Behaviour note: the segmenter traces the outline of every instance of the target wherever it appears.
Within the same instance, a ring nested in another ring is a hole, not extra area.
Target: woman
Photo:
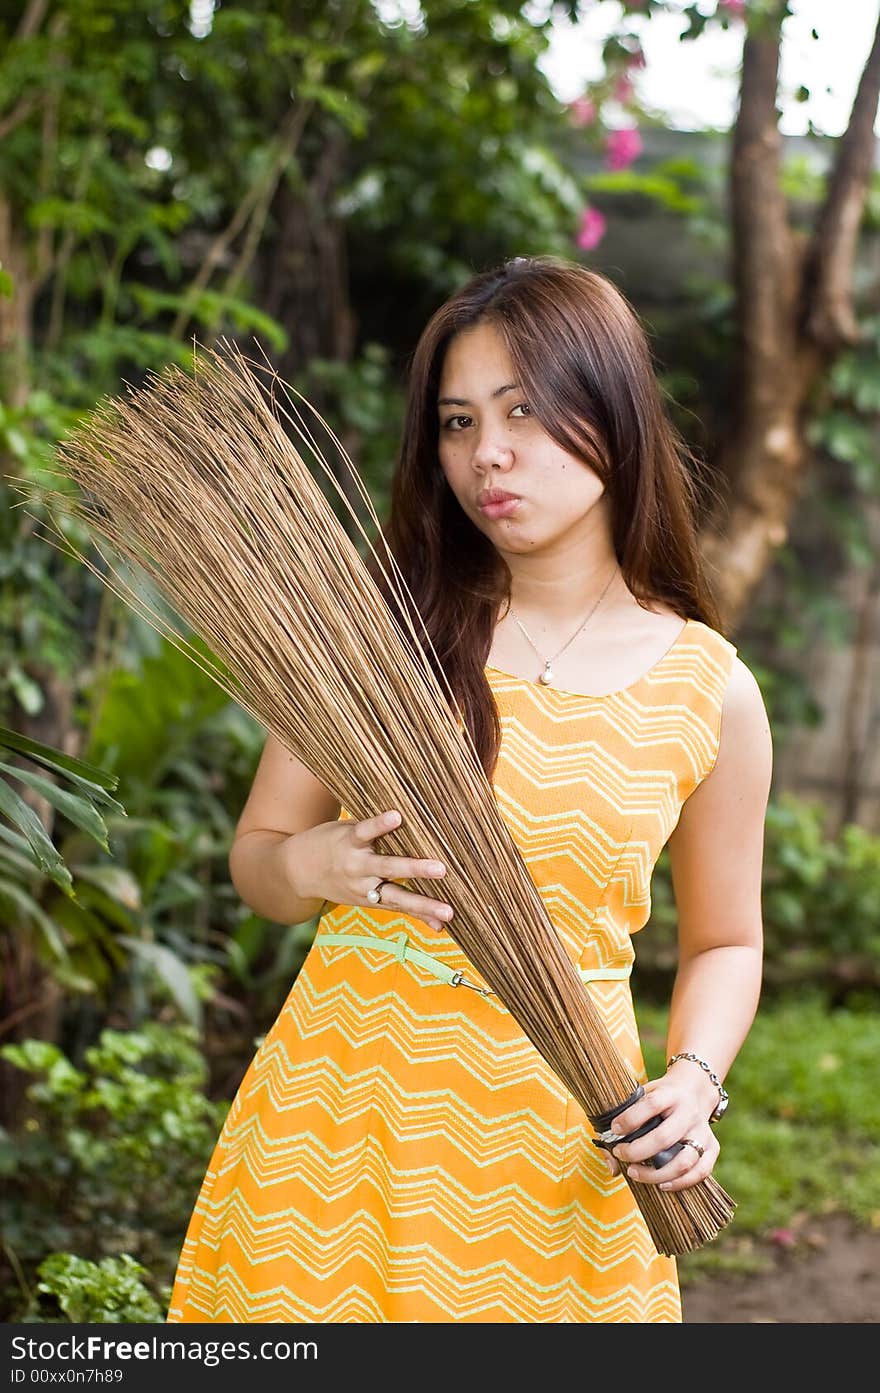
[[[444,930],[456,909],[442,897],[443,864],[380,854],[380,837],[400,820],[391,808],[354,822],[303,764],[270,735],[237,828],[229,865],[238,894],[258,913],[278,923],[320,918],[311,951],[235,1097],[191,1219],[172,1295],[169,1321],[680,1322],[681,1310],[675,1260],[657,1254],[627,1181],[679,1190],[709,1176],[720,1153],[715,1127],[728,1101],[722,1082],[754,1019],[761,985],[763,831],[773,757],[759,685],[718,629],[717,614],[699,566],[689,459],[664,410],[645,335],[628,303],[605,278],[557,258],[539,256],[478,275],[435,313],[423,332],[411,366],[408,406],[387,534],[469,726],[506,821],[558,932],[645,1094],[614,1122],[622,1136],[661,1116],[651,1135],[600,1150],[585,1115]],[[649,919],[651,869],[668,841],[678,916],[679,957],[669,1015],[667,1071],[647,1080],[629,985],[634,935]],[[410,878],[437,878],[437,899],[409,891]],[[649,1158],[677,1142],[685,1143],[661,1170]],[[402,932],[422,958],[394,952]],[[479,990],[453,990],[451,968]]]

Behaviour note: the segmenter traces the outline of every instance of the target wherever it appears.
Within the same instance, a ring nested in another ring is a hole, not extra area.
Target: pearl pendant
[[[538,679],[541,684],[548,685],[553,682],[553,674],[549,662],[545,663],[544,671],[540,674]]]

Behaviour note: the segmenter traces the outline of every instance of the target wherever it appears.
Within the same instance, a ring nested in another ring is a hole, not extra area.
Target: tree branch
[[[741,366],[745,376],[744,390],[761,397],[768,360],[777,356],[780,333],[786,332],[794,286],[791,269],[794,247],[781,180],[781,139],[776,108],[781,30],[769,31],[765,27],[745,39],[743,54],[741,96],[733,133],[730,180],[731,216],[733,235],[733,279],[736,293],[743,352]]]
[[[32,96],[25,96],[20,98],[16,105],[8,115],[0,121],[0,140],[4,139],[17,126],[23,123],[30,115],[37,105],[37,98]]]
[[[61,339],[64,321],[67,269],[80,236],[73,226],[64,229],[57,255],[51,266],[51,271],[54,276],[48,324],[43,344],[44,352],[56,349]],[[78,202],[85,196],[97,155],[100,139],[96,134],[91,139],[80,161],[73,191],[73,201]]]
[[[15,33],[15,40],[23,41],[32,37],[40,27],[48,7],[49,0],[29,0]]]
[[[42,136],[38,187],[40,197],[47,197],[53,187],[57,157],[62,81],[61,74],[66,64],[66,55],[56,41],[63,37],[67,28],[67,15],[59,14],[54,17],[48,30],[52,42],[48,72],[47,93],[43,111]],[[45,222],[38,230],[34,260],[34,279],[36,287],[40,287],[51,273],[54,259],[54,228]]]
[[[227,226],[214,239],[196,275],[185,293],[184,299],[170,332],[173,339],[181,339],[192,317],[192,311],[199,294],[205,289],[215,268],[222,260],[232,242],[260,205],[266,188],[275,189],[283,166],[293,155],[314,103],[306,102],[289,110],[279,132],[278,148],[267,169],[249,188],[240,202]]]
[[[285,168],[292,158],[302,133],[312,103],[306,105],[306,115],[291,127],[275,155],[252,213],[244,244],[223,288],[226,295],[234,295],[252,263],[261,239],[274,197]]]
[[[862,74],[848,127],[839,142],[825,201],[818,218],[804,263],[802,297],[801,332],[825,353],[832,353],[845,345],[858,342],[860,335],[852,302],[852,281],[860,228],[873,166],[876,141],[874,129],[880,95],[880,20],[879,16],[871,51]]]

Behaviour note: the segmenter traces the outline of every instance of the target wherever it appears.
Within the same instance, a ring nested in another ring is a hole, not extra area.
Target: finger
[[[636,1130],[653,1117],[672,1108],[677,1100],[677,1096],[659,1086],[652,1088],[646,1084],[644,1097],[613,1118],[609,1129],[620,1136],[626,1135]]]
[[[628,1177],[642,1183],[656,1183],[665,1189],[667,1185],[687,1177],[688,1183],[692,1183],[708,1174],[712,1166],[712,1158],[707,1158],[705,1148],[703,1154],[693,1145],[684,1145],[666,1165],[660,1168],[655,1168],[649,1164],[627,1166]]]
[[[673,1192],[689,1188],[699,1183],[710,1176],[713,1168],[711,1164],[707,1162],[709,1158],[705,1157],[682,1176],[674,1180],[664,1181],[659,1182],[659,1189],[665,1192]]]
[[[417,896],[393,883],[386,883],[381,888],[381,902],[383,907],[399,909],[406,913],[433,925],[439,922],[448,923],[454,916],[454,908],[447,903],[437,901],[427,897]]]
[[[440,860],[421,860],[403,857],[385,856],[376,854],[369,858],[369,873],[390,880],[405,880],[417,878],[437,878],[446,875],[446,865]]]
[[[632,1142],[625,1142],[614,1148],[617,1158],[627,1164],[637,1164],[647,1161],[659,1152],[673,1145],[685,1135],[691,1135],[686,1130],[683,1117],[678,1112],[673,1112],[648,1133]]]
[[[686,1145],[670,1165],[657,1172],[659,1186],[664,1190],[686,1188],[700,1182],[711,1174],[718,1153],[705,1147],[702,1156],[692,1145]]]
[[[365,845],[400,825],[402,820],[399,811],[391,810],[379,814],[374,817],[356,822],[353,827],[353,832],[356,839]]]

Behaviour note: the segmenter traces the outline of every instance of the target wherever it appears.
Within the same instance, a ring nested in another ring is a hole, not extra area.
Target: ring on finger
[[[371,904],[376,905],[382,903],[381,896],[382,887],[386,884],[393,883],[386,879],[381,879],[376,886],[367,893],[367,901]]]
[[[690,1146],[695,1149],[701,1159],[704,1154],[704,1147],[694,1140],[690,1138],[682,1138],[681,1141],[682,1145],[686,1146]]]

